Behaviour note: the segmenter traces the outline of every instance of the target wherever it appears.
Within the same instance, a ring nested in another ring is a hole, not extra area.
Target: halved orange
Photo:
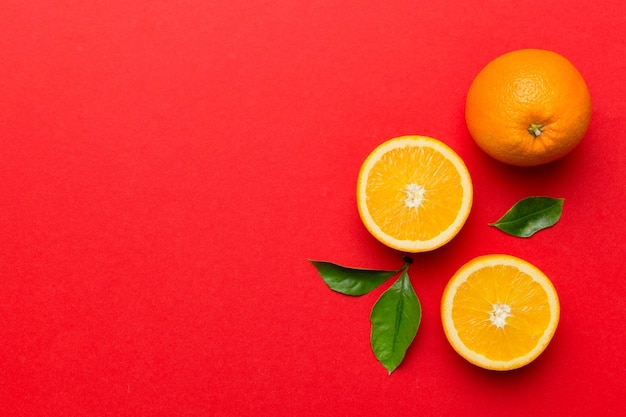
[[[483,368],[494,370],[509,370],[521,367],[531,362],[543,352],[553,337],[558,324],[560,313],[560,306],[557,293],[549,278],[535,266],[525,260],[509,255],[496,254],[477,257],[460,268],[445,287],[441,304],[441,316],[445,334],[454,350],[471,363]]]
[[[473,194],[472,182],[466,166],[460,157],[448,146],[439,140],[424,136],[403,136],[384,142],[371,152],[362,165],[357,180],[357,203],[359,214],[365,226],[374,237],[384,244],[400,251],[413,253],[433,250],[450,241],[462,228],[471,210]]]

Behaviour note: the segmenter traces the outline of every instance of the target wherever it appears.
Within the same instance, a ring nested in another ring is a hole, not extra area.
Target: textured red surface
[[[7,2],[0,4],[0,405],[0,416],[246,416],[617,415],[625,409],[625,289],[624,276],[626,113],[626,7],[624,1],[473,1],[416,2],[184,0],[175,2],[138,0]],[[424,310],[422,326],[402,365],[389,377],[369,349],[369,310],[386,285],[360,299],[331,293],[306,259],[315,258],[361,267],[394,268],[401,265],[399,254],[376,243],[359,222],[354,199],[355,178],[363,158],[380,142],[404,134],[424,134],[444,140],[464,158],[475,182],[474,208],[463,230],[451,243],[435,252],[417,255],[409,273]],[[510,168],[488,158],[471,142],[463,118],[464,96],[474,75],[494,56],[524,46],[551,49],[569,58],[587,80],[595,106],[588,136],[570,156],[550,166],[531,169]],[[440,294],[452,273],[473,256],[502,252],[528,259],[552,278],[562,300],[562,320],[550,347],[532,365],[510,373],[486,372],[467,363],[449,348],[438,317]],[[531,194],[566,198],[561,222],[528,240],[515,239],[487,226],[519,199]]]

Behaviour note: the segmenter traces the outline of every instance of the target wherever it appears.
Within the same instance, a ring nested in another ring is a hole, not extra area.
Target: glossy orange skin
[[[589,90],[581,74],[566,58],[552,51],[536,49],[524,49],[507,53],[493,60],[480,71],[471,84],[467,95],[465,113],[468,130],[479,147],[493,158],[505,163],[518,166],[533,166],[552,162],[571,152],[583,138],[591,121],[592,107]]]

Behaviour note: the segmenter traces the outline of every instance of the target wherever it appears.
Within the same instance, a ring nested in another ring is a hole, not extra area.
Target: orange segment
[[[361,218],[367,229],[381,242],[393,248],[407,252],[419,252],[431,250],[441,246],[453,238],[460,230],[468,216],[471,208],[473,191],[469,172],[460,157],[450,147],[435,139],[422,136],[404,136],[387,141],[375,149],[367,158],[361,168],[357,183],[357,204]]]
[[[505,370],[521,367],[535,359],[545,349],[552,337],[558,324],[560,308],[557,293],[549,279],[536,267],[524,260],[508,255],[487,255],[475,259],[460,268],[448,284],[444,292],[441,308],[442,321],[445,333],[452,346],[458,353],[469,361],[486,369]]]

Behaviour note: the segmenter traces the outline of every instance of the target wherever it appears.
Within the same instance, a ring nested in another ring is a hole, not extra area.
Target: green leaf
[[[376,357],[390,374],[400,365],[417,332],[421,319],[421,307],[405,267],[401,275],[391,287],[383,293],[372,309],[370,319],[372,325],[371,332],[371,346]]]
[[[359,296],[369,292],[380,285],[388,279],[398,273],[402,269],[390,271],[359,268],[351,268],[324,261],[309,260],[329,287],[332,290],[347,295]]]
[[[538,231],[552,226],[557,223],[561,216],[564,198],[540,197],[527,197],[518,202],[497,221],[488,225],[493,226],[510,235],[518,237],[530,237]]]

